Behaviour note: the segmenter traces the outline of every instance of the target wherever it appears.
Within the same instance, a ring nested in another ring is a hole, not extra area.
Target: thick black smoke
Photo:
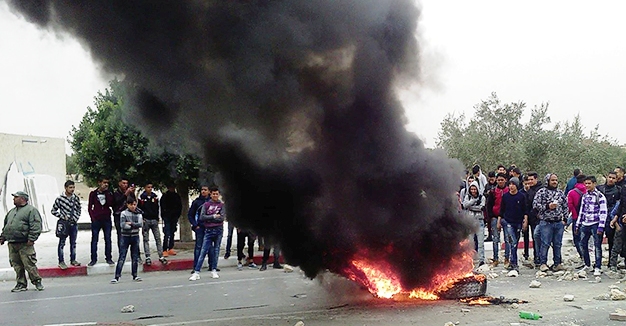
[[[471,223],[459,217],[454,196],[459,166],[439,152],[424,149],[422,142],[404,129],[404,111],[395,94],[396,87],[418,80],[419,46],[416,38],[419,10],[412,0],[319,0],[277,1],[266,0],[158,1],[94,0],[90,1],[10,0],[11,7],[37,25],[71,33],[80,40],[107,71],[121,74],[138,87],[130,114],[137,125],[164,142],[176,142],[186,149],[194,149],[219,169],[231,222],[280,240],[287,261],[300,267],[311,277],[326,269],[340,273],[353,257],[370,259],[375,263],[383,259],[394,266],[406,288],[422,285],[460,249],[458,245],[469,233]]]

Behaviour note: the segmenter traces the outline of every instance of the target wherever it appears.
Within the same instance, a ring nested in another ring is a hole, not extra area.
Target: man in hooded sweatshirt
[[[576,249],[581,260],[583,259],[583,254],[582,250],[580,246],[580,236],[577,230],[578,226],[577,221],[580,210],[582,197],[587,191],[584,184],[585,175],[579,174],[576,178],[577,181],[572,189],[567,194],[568,209],[572,219],[573,242]],[[583,266],[577,266],[578,269]]]
[[[540,262],[540,270],[544,272],[548,271],[547,260],[548,251],[551,245],[553,249],[553,262],[554,260],[553,270],[563,270],[561,251],[564,227],[567,222],[567,200],[563,192],[557,188],[558,184],[558,176],[553,173],[548,176],[547,186],[538,191],[533,201],[533,208],[537,210],[538,214],[541,243]]]
[[[479,227],[475,231],[473,236],[478,242],[479,266],[481,266],[485,263],[484,242],[484,220],[482,210],[485,205],[486,201],[479,189],[478,183],[474,180],[470,185],[468,190],[465,194],[462,201],[462,206],[467,215],[478,222]]]

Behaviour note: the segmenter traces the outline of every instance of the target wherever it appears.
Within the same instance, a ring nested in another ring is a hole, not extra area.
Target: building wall
[[[39,174],[44,174],[52,176],[56,179],[59,193],[63,190],[63,185],[66,179],[65,139],[61,138],[56,138],[8,134],[0,133],[0,178],[4,178],[11,163],[15,161],[18,165],[23,173],[27,175],[32,173]]]

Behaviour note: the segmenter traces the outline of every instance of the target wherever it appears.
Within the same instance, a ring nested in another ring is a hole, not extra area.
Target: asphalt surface
[[[301,320],[307,325],[443,325],[448,322],[464,325],[623,325],[624,322],[610,321],[608,315],[617,308],[626,308],[626,301],[607,301],[594,299],[599,295],[608,294],[611,284],[625,291],[625,285],[605,273],[597,281],[592,275],[585,279],[559,280],[557,276],[536,277],[535,270],[521,266],[519,277],[507,277],[503,265],[484,271],[491,275],[488,281],[487,295],[529,301],[516,306],[509,304],[482,306],[471,306],[455,300],[421,301],[384,300],[375,298],[352,282],[330,274],[324,274],[314,280],[307,279],[296,269],[292,274],[270,268],[266,271],[246,268],[242,271],[236,270],[236,259],[219,259],[220,279],[211,279],[207,271],[203,269],[200,281],[188,281],[190,269],[146,272],[139,269],[143,282],[131,281],[129,263],[125,266],[120,284],[109,284],[114,268],[103,263],[87,268],[89,276],[59,277],[48,277],[43,280],[45,291],[37,292],[30,283],[28,292],[10,293],[15,284],[13,276],[8,275],[10,269],[6,245],[0,249],[0,272],[4,271],[5,276],[0,284],[0,325],[53,325],[57,324],[92,325],[96,324],[119,325],[205,325],[294,325]],[[44,233],[35,244],[41,269],[56,269],[56,240],[52,233]],[[79,231],[78,260],[88,263],[90,231]],[[518,313],[522,310],[540,313],[544,316],[539,320],[520,320]],[[182,250],[169,261],[189,261],[193,255],[191,250]],[[563,251],[566,260],[574,253],[570,241],[566,241]],[[135,313],[121,313],[120,309],[127,305],[134,305]],[[531,280],[539,280],[542,284],[540,288],[528,288]],[[572,302],[565,302],[562,297],[571,293],[576,299]],[[98,254],[103,258],[103,246],[101,241]],[[491,257],[490,242],[485,256]],[[118,256],[114,245],[113,259]],[[573,264],[568,261],[567,266],[572,270]],[[225,244],[225,237],[222,244],[222,257]],[[564,238],[568,239],[572,236],[567,232]]]

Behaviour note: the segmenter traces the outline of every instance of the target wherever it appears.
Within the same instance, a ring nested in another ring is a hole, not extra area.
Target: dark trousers
[[[537,250],[537,240],[541,241],[539,240],[541,239],[535,239],[534,231],[537,225],[538,221],[537,222],[531,223],[529,222],[528,228],[524,231],[525,230],[522,230],[522,234],[524,242],[524,258],[527,259],[529,258],[529,242],[532,236],[533,244],[533,256],[538,262],[539,260],[539,254]]]
[[[246,244],[246,239],[247,237],[248,253],[248,259],[252,259],[254,256],[254,248],[255,236],[251,232],[238,230],[237,237],[237,250],[238,260],[242,260],[245,256],[243,250]]]
[[[270,239],[266,237],[264,237],[264,241],[265,247],[263,251],[263,258],[262,263],[265,264],[268,262],[270,254],[271,247],[273,247],[274,261],[275,265],[279,263],[280,250],[276,244],[274,244],[274,241],[270,241]],[[273,244],[274,245],[269,246],[271,245],[269,244]]]
[[[166,251],[174,248],[174,239],[175,233],[177,229],[177,218],[173,218],[169,217],[171,218],[163,218],[163,225],[164,223],[163,230],[164,235],[163,244],[163,250]]]
[[[121,225],[120,227],[121,216],[118,214],[114,214],[114,224],[116,232],[117,238],[118,253],[120,251],[121,243]]]
[[[121,244],[119,256],[115,272],[115,278],[120,278],[123,267],[128,252],[129,246],[131,253],[131,273],[134,279],[137,275],[139,255],[139,235],[132,236],[121,236]]]
[[[98,241],[99,235],[100,230],[102,230],[104,235],[105,247],[105,256],[106,260],[112,260],[111,252],[112,248],[111,243],[111,235],[112,227],[110,219],[103,221],[92,221],[91,224],[92,237],[91,240],[91,261],[97,262]]]
[[[614,241],[615,233],[616,233],[615,229],[611,228],[610,226],[611,216],[607,217],[606,223],[603,231],[603,235],[599,236],[602,241],[604,234],[607,237],[609,254],[611,253],[614,245]],[[610,261],[609,259],[608,267],[612,266],[611,265]],[[611,211],[610,209],[609,212]]]
[[[76,244],[78,228],[77,224],[71,224],[68,230],[68,236],[59,238],[58,248],[58,259],[59,263],[64,261],[64,249],[67,237],[69,237],[70,241],[70,261],[72,262],[76,260]]]
[[[233,224],[230,222],[228,222],[228,232],[225,251],[225,256],[230,256],[232,245],[232,241],[234,230],[234,224]]]
[[[194,230],[195,236],[194,256],[194,260],[193,265],[195,267],[200,257],[200,255],[204,239],[205,233],[205,228],[203,227],[199,227],[198,229]],[[202,260],[204,260],[204,257],[202,257]]]

